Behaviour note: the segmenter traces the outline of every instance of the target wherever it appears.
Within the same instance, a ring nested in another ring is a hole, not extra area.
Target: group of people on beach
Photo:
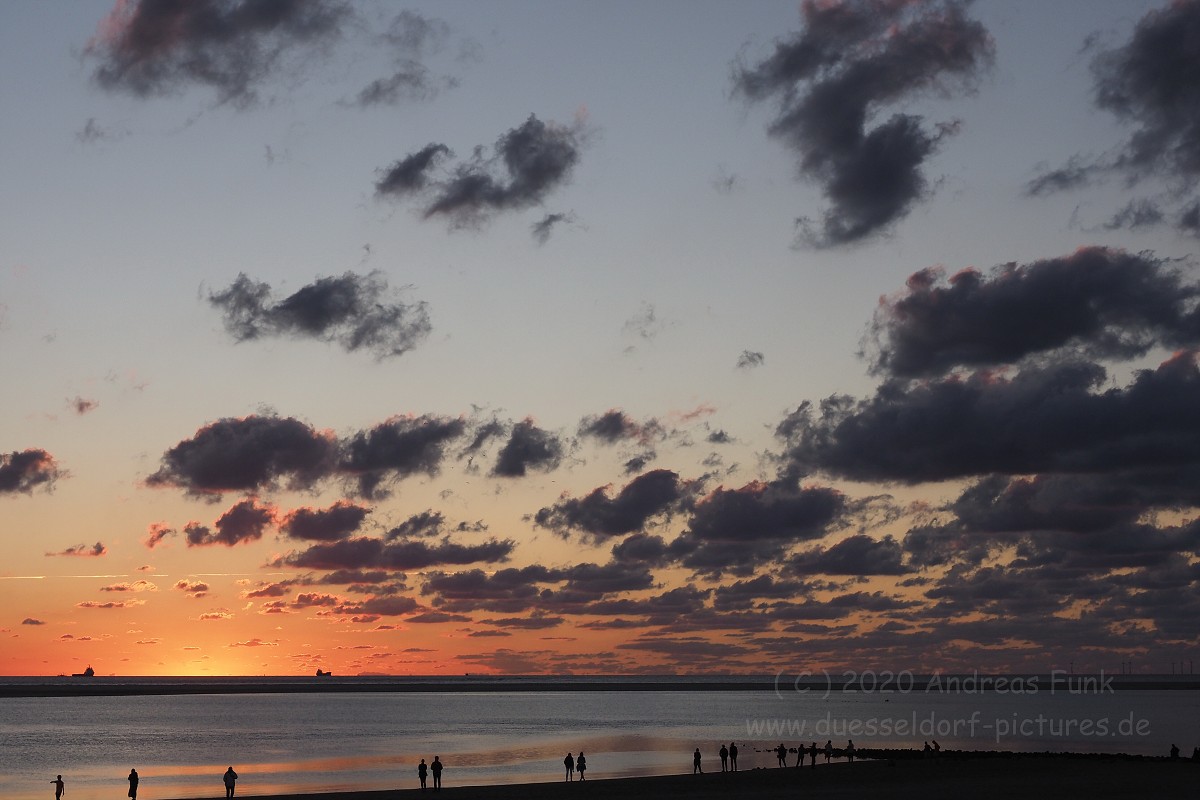
[[[794,749],[797,755],[795,767],[801,767],[806,753],[810,756],[811,766],[815,768],[818,753],[823,751],[828,764],[836,752],[831,740],[827,740],[822,751],[814,740],[808,748],[802,745]],[[737,762],[738,750],[736,743],[731,743],[727,746],[722,744],[718,752],[722,772],[738,770]],[[781,742],[773,751],[776,755],[779,767],[785,767],[790,749]],[[702,763],[702,754],[698,746],[693,753],[693,774],[703,774]],[[848,740],[846,747],[841,749],[840,754],[845,756],[849,762],[853,763],[856,750],[852,740]],[[935,741],[934,746],[940,750]],[[929,749],[928,742],[925,749]]]

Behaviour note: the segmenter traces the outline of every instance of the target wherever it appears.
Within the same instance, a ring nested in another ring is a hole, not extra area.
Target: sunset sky
[[[1200,272],[1200,2],[1141,0],[494,2],[345,2],[337,0],[15,0],[0,5],[0,609],[0,674],[167,674],[753,673],[851,668],[938,670],[1134,669],[1154,673],[1200,655]]]

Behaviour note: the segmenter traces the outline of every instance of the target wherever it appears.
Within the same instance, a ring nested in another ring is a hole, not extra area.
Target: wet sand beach
[[[436,796],[440,800],[563,800],[570,798],[617,800],[789,800],[813,798],[875,797],[920,800],[1003,800],[1031,796],[1062,798],[1132,798],[1192,796],[1200,780],[1200,764],[1184,760],[1058,756],[1054,755],[1015,755],[1001,757],[871,760],[801,767],[632,778],[485,786],[453,786],[453,769],[447,770],[441,792],[411,788],[383,791],[260,796],[238,793],[240,800],[386,800]]]

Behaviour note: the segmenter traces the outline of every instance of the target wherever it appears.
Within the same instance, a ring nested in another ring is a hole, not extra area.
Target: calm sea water
[[[591,778],[691,772],[692,749],[701,748],[706,770],[719,769],[719,743],[738,742],[741,769],[776,765],[772,746],[832,739],[837,747],[852,737],[858,747],[919,747],[936,738],[944,749],[1116,752],[1165,755],[1173,742],[1188,754],[1200,741],[1200,692],[1149,690],[1075,693],[1042,685],[1036,694],[950,691],[795,692],[785,684],[776,691],[546,691],[208,695],[0,699],[0,780],[15,800],[52,797],[51,780],[60,772],[67,783],[67,800],[109,800],[123,796],[130,767],[139,769],[141,800],[224,796],[220,775],[232,764],[241,777],[238,794],[404,788],[415,787],[417,760],[441,756],[446,786],[560,780],[564,753],[586,751]]]

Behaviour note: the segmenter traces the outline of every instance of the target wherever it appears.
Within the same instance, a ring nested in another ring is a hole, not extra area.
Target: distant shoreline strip
[[[707,692],[750,691],[773,692],[783,696],[799,693],[821,696],[837,694],[881,694],[888,697],[912,694],[993,694],[997,689],[948,687],[945,681],[917,681],[903,691],[870,690],[851,682],[801,681],[774,682],[769,680],[694,682],[528,681],[508,682],[501,679],[493,681],[345,682],[325,678],[282,682],[227,679],[216,681],[193,681],[177,683],[141,682],[131,678],[76,678],[67,682],[0,684],[0,698],[45,697],[84,697],[158,695],[355,693],[489,693],[596,692]],[[1111,680],[1104,691],[1200,690],[1200,678],[1183,680],[1131,681]],[[1059,684],[1057,693],[1070,694],[1069,687]],[[1086,689],[1076,694],[1102,693]],[[1001,694],[1022,694],[1018,692],[1000,690]]]

